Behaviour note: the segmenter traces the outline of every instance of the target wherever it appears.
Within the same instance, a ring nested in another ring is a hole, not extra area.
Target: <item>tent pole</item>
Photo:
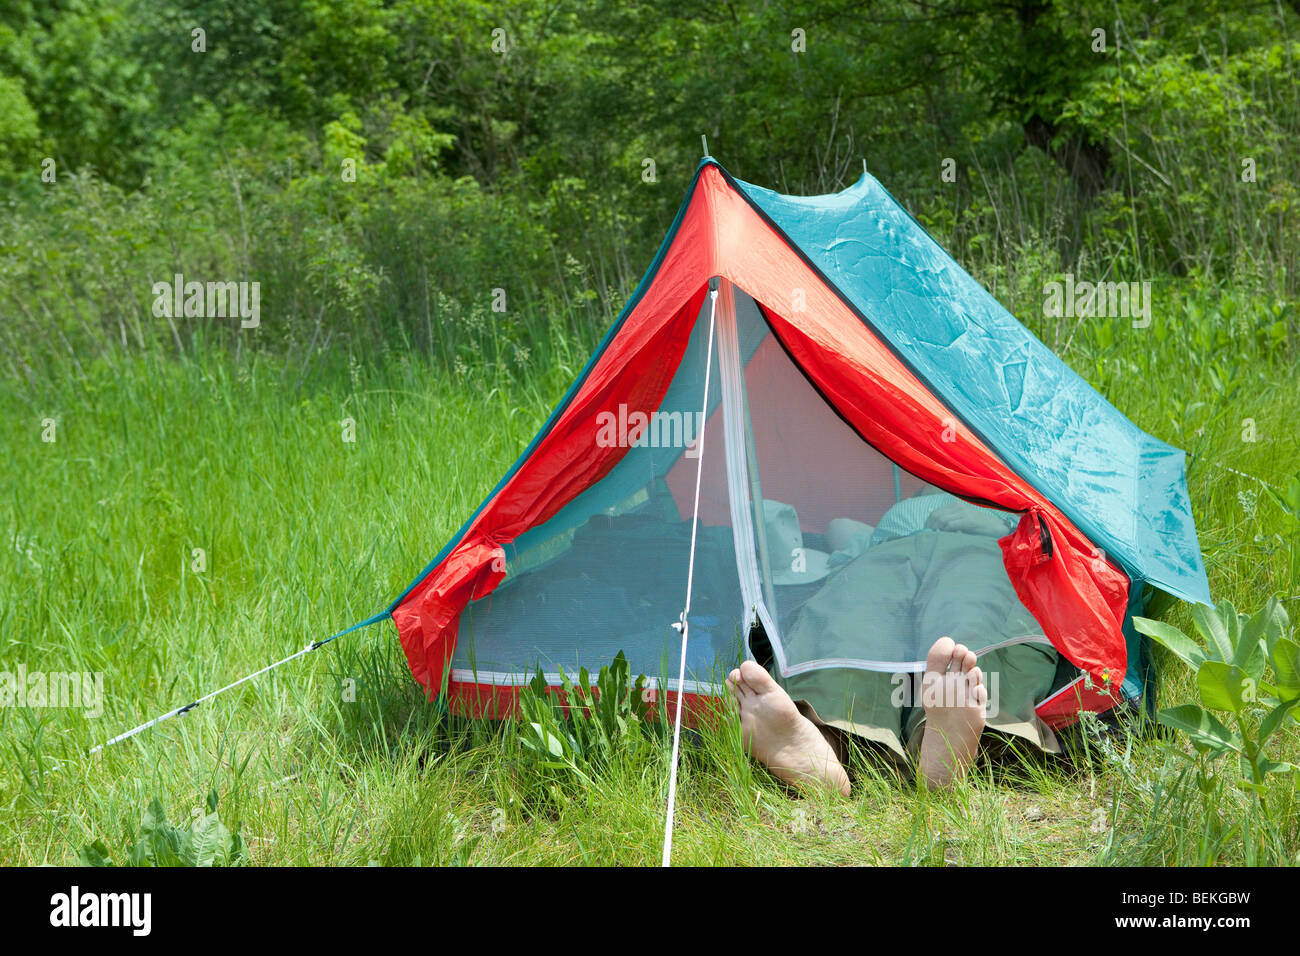
[[[666,867],[671,865],[673,827],[679,758],[680,737],[689,629],[689,615],[692,591],[705,437],[719,280],[714,276],[709,282],[710,312],[708,345],[706,356],[703,403],[700,433],[698,439],[697,469],[685,605],[678,623],[673,625],[682,635],[670,775],[664,837],[662,865]]]

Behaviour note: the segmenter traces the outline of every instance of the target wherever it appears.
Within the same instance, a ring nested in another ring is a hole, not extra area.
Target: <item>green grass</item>
[[[262,356],[88,363],[61,383],[0,383],[0,436],[6,456],[0,519],[0,670],[103,672],[106,708],[97,720],[73,709],[0,708],[0,863],[73,863],[80,848],[99,838],[121,855],[153,795],[181,821],[216,788],[223,821],[239,826],[254,864],[655,864],[660,859],[668,745],[614,761],[590,783],[540,803],[513,726],[447,721],[412,683],[389,622],[358,633],[97,756],[86,751],[110,736],[262,666],[381,609],[440,548],[524,447],[585,358],[588,347],[555,334],[545,356],[522,375],[480,368],[457,376],[408,358],[379,371],[352,365],[297,387],[295,371]],[[1187,763],[1155,739],[1079,764],[978,771],[951,794],[925,794],[865,768],[851,800],[797,799],[742,754],[735,724],[724,720],[688,745],[681,770],[675,860],[694,864],[1006,864],[1294,862],[1300,847],[1300,820],[1290,782],[1276,782],[1269,803],[1282,808],[1280,843],[1250,830],[1250,801],[1226,780],[1204,795],[1178,774]],[[1071,336],[1035,329],[1140,426],[1189,450],[1189,481],[1213,592],[1249,611],[1275,592],[1300,619],[1300,591],[1278,515],[1256,480],[1280,487],[1300,469],[1300,383],[1287,344],[1255,335],[1271,305],[1204,293],[1193,302],[1171,292],[1153,330],[1091,320]],[[1189,677],[1170,668],[1160,687],[1164,704],[1193,698]],[[1280,757],[1300,761],[1295,726],[1282,737]],[[356,443],[342,442],[342,418],[356,420]],[[45,418],[57,420],[57,442],[41,441]],[[1244,418],[1255,419],[1258,442],[1242,441]],[[1188,628],[1187,609],[1175,606],[1169,617]],[[206,553],[206,570],[193,570],[195,548]],[[1226,312],[1261,314],[1243,325]]]

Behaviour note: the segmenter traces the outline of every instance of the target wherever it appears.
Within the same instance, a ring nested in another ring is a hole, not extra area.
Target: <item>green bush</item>
[[[594,778],[609,770],[614,761],[642,761],[656,748],[648,721],[649,706],[645,699],[646,677],[641,675],[631,682],[629,665],[621,650],[611,665],[602,666],[594,684],[585,668],[580,670],[576,682],[561,670],[561,686],[558,695],[552,693],[541,670],[520,694],[518,730],[523,756],[521,778],[534,781],[543,795],[563,804],[565,790],[580,784],[591,786]]]
[[[1275,735],[1294,723],[1292,711],[1300,701],[1300,648],[1292,634],[1287,614],[1276,598],[1271,598],[1262,609],[1251,616],[1239,615],[1229,601],[1211,609],[1197,604],[1191,611],[1200,639],[1199,643],[1168,623],[1135,617],[1134,627],[1157,642],[1194,671],[1200,702],[1162,708],[1156,717],[1160,723],[1184,734],[1198,754],[1214,761],[1236,755],[1239,761],[1242,787],[1256,795],[1261,807],[1267,811],[1265,779],[1271,774],[1296,774],[1300,767],[1269,758],[1269,746]],[[1228,715],[1231,726],[1220,719],[1215,713]]]
[[[197,811],[191,822],[182,828],[168,822],[164,808],[157,798],[153,798],[143,816],[139,836],[126,848],[120,858],[124,866],[188,867],[237,866],[244,862],[247,853],[237,827],[233,833],[217,814],[218,795],[212,790],[206,800],[207,814]],[[100,839],[81,849],[79,857],[81,865],[99,867],[118,866],[109,847]]]

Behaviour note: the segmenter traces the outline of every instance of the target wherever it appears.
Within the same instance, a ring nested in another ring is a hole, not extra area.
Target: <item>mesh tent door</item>
[[[938,637],[947,635],[980,653],[1018,643],[1051,643],[1016,595],[1006,573],[998,539],[1012,532],[1020,515],[971,503],[926,484],[865,442],[837,413],[790,358],[752,297],[725,284],[718,321],[723,402],[707,423],[709,432],[725,434],[729,508],[737,535],[738,573],[747,604],[764,627],[778,675],[783,678],[815,670],[852,668],[895,673],[923,670],[926,651]],[[721,508],[721,495],[709,500]]]
[[[551,518],[506,546],[506,577],[491,594],[469,604],[462,613],[451,678],[455,681],[518,686],[540,668],[551,684],[585,666],[593,674],[622,650],[634,675],[643,673],[656,685],[675,690],[681,639],[674,627],[684,607],[697,466],[704,464],[696,552],[686,692],[720,693],[723,668],[735,666],[747,613],[738,582],[735,537],[731,525],[721,431],[708,436],[700,452],[711,308],[707,296],[681,360],[658,410],[615,408],[602,412],[605,424],[597,440],[617,443],[628,451],[609,473]],[[709,383],[708,410],[720,408],[721,388],[715,340]]]

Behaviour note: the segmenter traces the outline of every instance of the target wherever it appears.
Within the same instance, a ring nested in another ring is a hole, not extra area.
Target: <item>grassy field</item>
[[[390,622],[361,631],[100,755],[88,756],[89,747],[384,608],[456,529],[538,429],[592,346],[554,333],[549,348],[521,370],[474,368],[455,375],[406,357],[379,367],[343,366],[300,385],[298,368],[255,354],[97,360],[59,381],[0,382],[0,437],[6,456],[0,511],[0,670],[102,672],[104,709],[97,717],[75,709],[0,707],[0,864],[67,863],[96,840],[120,863],[155,796],[174,822],[188,823],[214,790],[221,820],[241,835],[252,864],[654,864],[659,860],[668,747],[659,727],[645,745],[616,753],[578,785],[551,787],[530,763],[513,726],[452,723],[423,699],[405,666]],[[1198,788],[1177,742],[1113,739],[1088,761],[979,771],[951,794],[924,794],[864,769],[851,800],[796,799],[743,756],[734,722],[723,720],[690,739],[682,769],[676,848],[677,863],[1157,864],[1296,862],[1300,833],[1293,783],[1284,774],[1268,794],[1280,830],[1263,837],[1252,797],[1236,788],[1237,767],[1224,764]],[[1246,294],[1160,289],[1151,329],[1097,319],[1037,325],[1035,331],[1143,428],[1189,451],[1189,485],[1214,596],[1253,611],[1272,593],[1300,620],[1300,539],[1266,486],[1281,490],[1300,469],[1300,383],[1287,334],[1289,307]],[[1161,681],[1161,703],[1193,699],[1191,678],[1170,666]],[[1300,761],[1300,737],[1293,723],[1280,739],[1277,758]],[[1167,618],[1190,631],[1187,608],[1175,605]],[[344,441],[344,419],[355,422],[355,442]]]

